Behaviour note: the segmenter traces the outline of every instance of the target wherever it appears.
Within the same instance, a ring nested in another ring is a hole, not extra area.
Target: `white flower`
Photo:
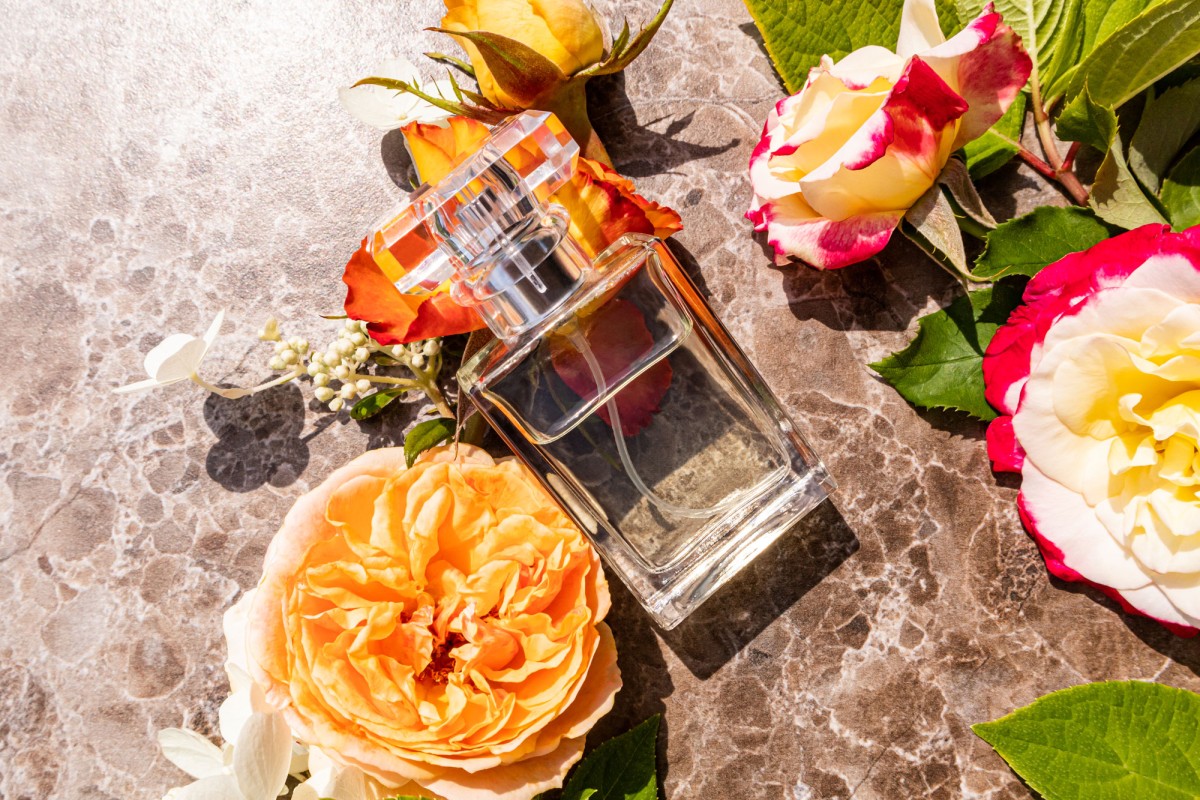
[[[283,715],[267,706],[261,688],[252,685],[234,693],[222,704],[219,712],[221,732],[227,743],[221,749],[196,732],[178,728],[159,731],[158,738],[165,757],[197,780],[191,784],[171,790],[166,797],[172,800],[274,800],[284,788],[293,758],[293,739]]]
[[[191,379],[196,373],[201,363],[219,332],[224,316],[224,311],[220,311],[202,338],[180,333],[171,334],[151,350],[144,359],[144,368],[151,378],[117,388],[115,393],[129,393],[147,390]]]
[[[337,800],[377,800],[419,792],[421,787],[412,784],[405,784],[412,792],[386,787],[380,782],[356,767],[339,765],[319,749],[314,747],[309,750],[311,777],[293,790],[292,800],[320,800],[325,797]]]
[[[176,728],[159,731],[158,738],[165,757],[197,780],[191,784],[171,790],[163,800],[274,800],[284,789],[288,774],[297,775],[308,770],[308,750],[295,743],[282,713],[269,705],[262,690],[249,676],[245,647],[246,612],[254,594],[252,589],[224,614],[223,625],[228,651],[225,669],[233,691],[218,710],[219,731],[226,744],[221,749],[197,732]]]
[[[443,125],[452,114],[429,103],[413,94],[397,91],[374,85],[364,85],[339,90],[339,98],[344,109],[361,121],[381,130],[392,130],[414,122]],[[430,82],[423,81],[417,68],[406,59],[394,58],[385,62],[373,73],[373,77],[389,78],[403,81],[429,95],[454,101],[455,95],[451,82],[447,79]]]

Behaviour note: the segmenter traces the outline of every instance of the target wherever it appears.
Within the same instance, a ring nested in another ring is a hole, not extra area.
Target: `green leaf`
[[[1088,87],[1064,113],[1057,126],[1060,138],[1085,142],[1106,153],[1094,181],[1089,204],[1100,218],[1119,227],[1129,229],[1145,224],[1166,222],[1153,200],[1146,196],[1127,164],[1124,144],[1121,140],[1117,117],[1112,107],[1106,107],[1094,102]]]
[[[657,800],[656,742],[660,719],[656,714],[629,731],[603,743],[574,770],[562,793],[562,800]]]
[[[1010,160],[1019,151],[1019,140],[1023,130],[1027,100],[1024,93],[1018,95],[1004,116],[988,131],[965,146],[964,151],[968,168],[972,177],[978,179],[994,172]]]
[[[1128,161],[1132,172],[1149,192],[1157,193],[1170,165],[1185,145],[1200,129],[1200,78],[1170,89],[1159,95],[1148,98],[1137,129],[1130,142]]]
[[[913,205],[904,216],[900,230],[929,256],[956,275],[965,275],[969,273],[962,234],[955,213],[940,184],[935,182]]]
[[[994,280],[1007,275],[1034,275],[1047,265],[1070,253],[1085,250],[1116,233],[1116,229],[1104,223],[1091,210],[1075,207],[1066,208],[1042,206],[1027,214],[1001,224],[987,236],[985,248],[975,262],[974,277],[979,280]]]
[[[520,41],[486,31],[461,31],[438,28],[429,28],[434,31],[444,33],[469,41],[475,46],[499,87],[524,106],[536,101],[541,94],[564,81],[566,77],[555,63]]]
[[[997,226],[997,222],[986,207],[975,186],[964,163],[957,158],[950,158],[936,182],[943,187],[948,195],[959,223],[963,229],[973,233],[976,229],[991,230]]]
[[[419,455],[425,451],[438,445],[454,436],[456,424],[454,419],[439,417],[418,424],[405,436],[404,451],[407,464],[410,468]]]
[[[1057,70],[1054,79],[1043,84],[1043,97],[1047,98],[1048,107],[1069,86],[1079,66],[1095,48],[1144,11],[1163,0],[1082,0],[1080,19],[1079,46],[1073,62],[1064,62],[1065,69]]]
[[[394,388],[375,392],[359,400],[350,411],[350,415],[353,419],[361,421],[374,416],[381,411],[395,399],[411,389],[407,388]]]
[[[1131,681],[1087,684],[1051,693],[1003,718],[973,726],[973,731],[991,745],[1024,781],[1047,800],[1099,800],[1106,798],[1129,800],[1193,800],[1200,795],[1200,695],[1159,684]]]
[[[1200,223],[1200,145],[1187,153],[1171,171],[1162,186],[1161,199],[1169,214],[1174,229],[1180,231]]]
[[[810,69],[818,63],[822,55],[827,54],[836,60],[854,50],[867,45],[879,45],[895,51],[904,0],[847,0],[833,4],[827,0],[743,0],[762,36],[767,51],[788,92],[794,93],[804,86]],[[936,4],[942,31],[952,33],[962,28],[955,0],[937,0]],[[982,9],[983,2],[975,4]]]
[[[910,402],[921,408],[958,410],[985,421],[998,416],[985,399],[982,366],[983,355],[996,330],[1020,302],[1025,280],[1015,278],[959,297],[945,309],[920,318],[918,333],[907,347],[870,366]]]
[[[1075,70],[1065,95],[1071,102],[1064,113],[1078,102],[1086,85],[1093,102],[1103,107],[1117,108],[1158,80],[1200,53],[1200,0],[1166,0],[1145,11],[1121,27],[1096,47]]]

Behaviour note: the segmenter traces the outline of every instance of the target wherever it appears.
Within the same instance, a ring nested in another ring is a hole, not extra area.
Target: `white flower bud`
[[[284,341],[277,341],[274,346],[274,350],[276,354],[281,354],[284,350],[288,349],[288,344]]]
[[[299,337],[293,347],[295,349],[299,352],[303,353],[308,351],[310,347],[309,343],[306,338]]]
[[[355,385],[359,393],[364,393],[370,390],[371,386],[371,381],[364,378],[357,381]]]
[[[285,364],[290,365],[296,363],[298,360],[298,355],[293,349],[285,349],[280,355],[280,359]]]
[[[335,392],[331,389],[325,386],[321,386],[314,391],[314,395],[318,401],[325,403],[332,399],[335,395]]]
[[[350,341],[342,339],[337,344],[337,352],[343,357],[351,354],[355,350],[355,346]]]
[[[425,359],[424,355],[420,354],[414,354],[411,358],[412,366],[419,369],[425,367]]]
[[[344,405],[344,400],[340,397],[336,397],[330,401],[329,400],[328,406],[329,410],[335,412],[340,411]]]
[[[354,359],[360,363],[365,362],[370,357],[370,353],[368,349],[364,347],[358,347],[354,354]]]
[[[342,398],[349,399],[353,399],[357,394],[357,386],[353,383],[345,383],[341,388],[339,393]]]
[[[367,340],[367,336],[360,332],[356,332],[349,337],[350,341],[354,343],[357,346],[361,346],[365,344]]]
[[[322,365],[312,360],[307,366],[306,373],[314,377],[322,373],[323,369]]]
[[[346,380],[350,376],[351,372],[350,368],[343,364],[334,368],[333,372],[336,377],[342,380]]]
[[[437,355],[440,351],[441,344],[439,340],[433,339],[425,341],[423,348],[424,355],[429,356]]]
[[[352,319],[347,319],[344,324],[343,329],[348,332],[354,332],[360,330],[360,321]]]
[[[258,334],[258,338],[263,341],[278,341],[280,338],[277,321],[274,317],[270,317]]]
[[[268,366],[273,370],[282,370],[286,368],[286,365],[280,357],[277,356],[270,359]]]
[[[399,359],[403,358],[406,354],[406,348],[402,345],[395,345],[390,348],[389,352],[394,358]]]
[[[326,373],[322,372],[313,377],[313,384],[319,387],[327,387],[330,381],[330,375]]]

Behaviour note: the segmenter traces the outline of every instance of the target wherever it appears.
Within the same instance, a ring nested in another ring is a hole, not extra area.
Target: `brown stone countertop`
[[[0,798],[155,799],[188,779],[157,752],[155,730],[183,724],[212,733],[225,684],[220,615],[257,578],[267,542],[294,498],[362,450],[400,442],[419,405],[362,424],[315,409],[309,388],[288,387],[236,403],[184,385],[134,397],[111,395],[112,387],[141,378],[142,355],[170,331],[200,333],[221,307],[229,310],[224,334],[205,370],[212,378],[250,383],[266,376],[266,349],[253,335],[272,312],[294,333],[323,343],[336,329],[314,314],[340,312],[342,267],[371,222],[396,199],[405,180],[398,133],[382,136],[344,113],[335,93],[388,57],[450,47],[426,27],[441,17],[436,0],[169,2],[161,0],[0,1],[0,329],[5,377],[0,394],[0,702]],[[1139,678],[1200,690],[1200,648],[1119,611],[1096,594],[1050,580],[1016,516],[1015,485],[990,471],[980,424],[953,415],[916,412],[864,366],[906,342],[918,316],[953,297],[953,282],[903,242],[870,262],[837,272],[772,267],[742,216],[750,195],[745,166],[767,111],[783,93],[741,0],[680,0],[653,45],[626,75],[595,85],[592,116],[618,166],[646,194],[680,210],[689,268],[841,484],[835,497],[678,630],[664,636],[618,586],[612,618],[626,687],[596,735],[613,734],[657,711],[665,715],[661,760],[669,800],[730,797],[799,800],[1017,799],[1032,795],[969,728],[1055,689],[1088,680]],[[998,215],[1029,207],[1041,184],[1011,166],[981,187]],[[620,7],[636,20],[650,17],[654,3],[626,0]]]

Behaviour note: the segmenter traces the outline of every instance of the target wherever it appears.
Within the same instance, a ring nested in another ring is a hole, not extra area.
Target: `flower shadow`
[[[1083,595],[1114,613],[1137,638],[1166,658],[1200,676],[1200,637],[1186,638],[1172,633],[1155,620],[1146,617],[1125,612],[1117,602],[1099,590],[1081,583],[1065,581],[1050,575],[1050,582],[1057,589]]]
[[[307,466],[310,458],[307,440],[325,427],[301,437],[305,416],[305,402],[300,386],[289,384],[233,401],[211,393],[204,404],[204,421],[219,440],[209,449],[206,459],[206,470],[209,477],[230,491],[249,492],[267,484],[278,487],[288,486],[297,480]]]
[[[614,158],[616,171],[631,178],[660,176],[686,163],[719,155],[742,145],[742,138],[735,137],[719,144],[704,144],[686,141],[678,136],[693,124],[696,114],[694,107],[685,113],[665,112],[660,116],[645,123],[639,123],[634,106],[626,92],[624,76],[619,74],[593,79],[588,85],[589,115],[595,129]],[[666,127],[660,132],[652,128],[666,122]]]
[[[737,655],[765,629],[858,550],[859,540],[833,503],[827,500],[785,534],[676,628],[659,634],[664,642],[697,678],[706,679]]]

